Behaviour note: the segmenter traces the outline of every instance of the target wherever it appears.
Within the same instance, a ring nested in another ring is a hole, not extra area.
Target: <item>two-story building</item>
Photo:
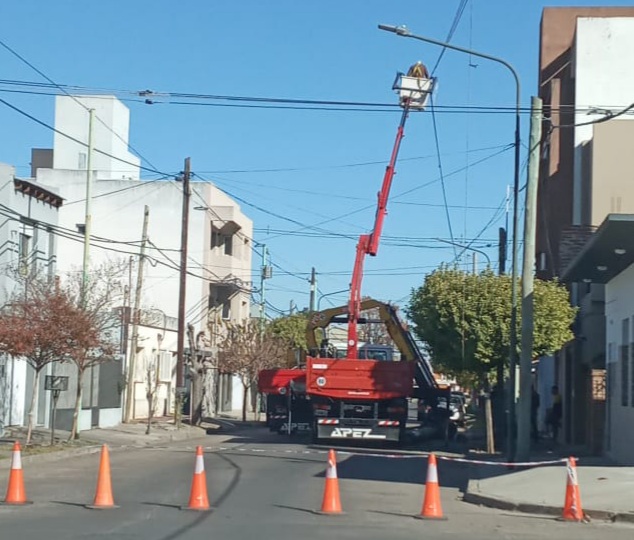
[[[56,252],[57,236],[53,230],[58,223],[58,218],[63,202],[62,197],[52,188],[36,183],[29,179],[16,178],[14,167],[0,163],[0,306],[6,302],[19,286],[19,276],[38,274],[53,279],[56,273]],[[34,374],[25,361],[18,358],[9,357],[0,353],[0,419],[4,425],[21,425],[25,423],[33,389]],[[36,392],[35,415],[36,424],[48,425],[50,410],[50,394],[44,390],[44,376]],[[43,374],[50,374],[52,366],[47,366]]]

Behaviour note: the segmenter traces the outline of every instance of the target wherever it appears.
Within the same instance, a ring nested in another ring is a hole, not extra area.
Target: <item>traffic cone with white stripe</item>
[[[21,457],[21,450],[19,442],[16,441],[13,446],[11,467],[8,486],[6,496],[3,504],[12,505],[23,505],[31,503],[26,498],[26,494],[25,490]]]
[[[207,491],[207,486],[206,475],[204,465],[203,446],[197,446],[196,451],[195,466],[191,488],[190,496],[188,505],[182,509],[201,511],[206,511],[210,509]]]
[[[94,501],[92,505],[86,505],[87,508],[92,509],[108,509],[119,508],[114,503],[111,476],[109,453],[108,447],[104,444],[102,448],[98,473],[97,484]]]
[[[432,519],[439,520],[446,519],[443,515],[441,503],[440,490],[438,478],[437,463],[436,457],[433,453],[429,455],[425,488],[424,502],[422,507],[421,514],[415,517],[422,519]]]
[[[584,520],[584,516],[581,501],[576,466],[576,460],[574,457],[570,457],[567,462],[567,481],[565,498],[565,502],[561,519],[567,521],[575,521],[579,522]]]
[[[337,473],[336,455],[334,450],[330,449],[328,455],[328,460],[325,481],[325,485],[321,509],[318,513],[331,515],[342,514],[342,509],[341,505],[339,487]]]

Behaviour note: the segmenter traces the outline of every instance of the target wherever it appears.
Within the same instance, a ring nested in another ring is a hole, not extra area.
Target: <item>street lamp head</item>
[[[378,28],[382,30],[394,33],[401,36],[409,36],[411,33],[405,25],[396,26],[392,25],[388,25],[378,24]]]

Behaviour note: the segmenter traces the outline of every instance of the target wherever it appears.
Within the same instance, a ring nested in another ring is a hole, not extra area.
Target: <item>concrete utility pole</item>
[[[312,267],[311,277],[310,284],[310,292],[309,311],[314,313],[315,309],[316,287],[316,271],[314,267]]]
[[[477,254],[474,250],[474,252],[472,252],[472,262],[473,274],[477,274],[478,272],[478,267]]]
[[[189,208],[191,194],[190,185],[190,179],[191,169],[190,158],[186,158],[184,164],[184,170],[182,179],[183,185],[182,215],[181,228],[180,280],[178,308],[178,325],[177,348],[176,383],[176,391],[181,393],[184,386],[184,356],[185,322],[186,288],[187,266],[188,240]],[[181,411],[177,411],[177,418]],[[181,399],[177,399],[178,405]]]
[[[266,245],[262,245],[262,260],[261,267],[260,284],[260,288],[261,298],[259,308],[259,314],[260,328],[261,332],[264,328],[265,316],[265,281],[269,278],[271,273],[270,268],[268,264],[268,250]]]
[[[532,360],[534,321],[533,317],[534,297],[533,298],[536,225],[536,213],[538,182],[539,174],[542,119],[542,99],[533,96],[531,106],[531,119],[529,149],[528,177],[526,193],[522,285],[522,296],[521,311],[522,317],[521,338],[520,373],[520,392],[518,408],[518,433],[516,457],[518,461],[525,461],[529,460],[531,434]]]
[[[133,323],[127,376],[126,395],[126,402],[124,418],[124,422],[131,422],[133,414],[133,405],[135,397],[134,386],[138,344],[142,293],[145,253],[148,236],[149,208],[146,204],[144,212],[141,247],[140,250],[139,261],[132,319]]]
[[[84,235],[81,298],[82,306],[85,306],[88,287],[88,278],[90,258],[90,248],[91,226],[92,217],[91,216],[92,180],[92,165],[94,109],[89,109],[88,146],[86,164],[86,189],[85,212]]]

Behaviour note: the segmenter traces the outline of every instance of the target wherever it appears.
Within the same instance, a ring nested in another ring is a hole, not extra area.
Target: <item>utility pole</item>
[[[259,309],[260,330],[263,330],[264,326],[265,316],[265,283],[266,279],[269,279],[272,275],[271,267],[268,264],[268,249],[266,245],[262,245],[262,259],[260,277],[260,289],[261,297]]]
[[[180,409],[183,395],[184,379],[184,356],[185,322],[186,288],[187,266],[188,242],[189,208],[191,195],[190,186],[190,180],[191,168],[189,156],[184,163],[184,170],[182,178],[183,187],[181,234],[180,280],[178,308],[177,362],[176,369],[176,392],[177,396],[176,405],[179,410],[176,411],[177,424],[180,423]]]
[[[315,267],[312,267],[311,277],[310,284],[310,291],[309,312],[313,313],[315,310],[316,288],[316,272]]]
[[[474,250],[474,252],[472,252],[472,265],[473,273],[474,275],[478,273],[478,267],[477,254]]]
[[[499,265],[498,266],[498,274],[503,276],[506,272],[507,244],[507,233],[506,228],[500,226],[499,231],[498,258]]]
[[[94,109],[89,109],[88,146],[86,164],[86,189],[85,212],[84,235],[83,258],[81,296],[81,302],[84,308],[86,304],[88,287],[88,278],[90,258],[90,248],[91,226],[92,217],[91,216],[92,182],[92,166]]]
[[[534,283],[535,242],[536,230],[536,212],[540,157],[540,145],[542,133],[542,100],[537,97],[532,97],[527,189],[526,187],[524,237],[521,316],[522,314],[521,342],[518,419],[517,457],[518,461],[527,461],[529,457],[531,436],[532,366],[533,334],[534,328],[534,299],[533,295]]]
[[[140,308],[142,292],[145,255],[146,246],[148,238],[149,208],[146,204],[144,212],[141,247],[140,250],[139,261],[132,319],[133,323],[127,377],[127,383],[126,402],[124,418],[124,422],[130,422],[133,414],[133,405],[135,397],[134,385],[139,334],[140,314],[141,308]]]

